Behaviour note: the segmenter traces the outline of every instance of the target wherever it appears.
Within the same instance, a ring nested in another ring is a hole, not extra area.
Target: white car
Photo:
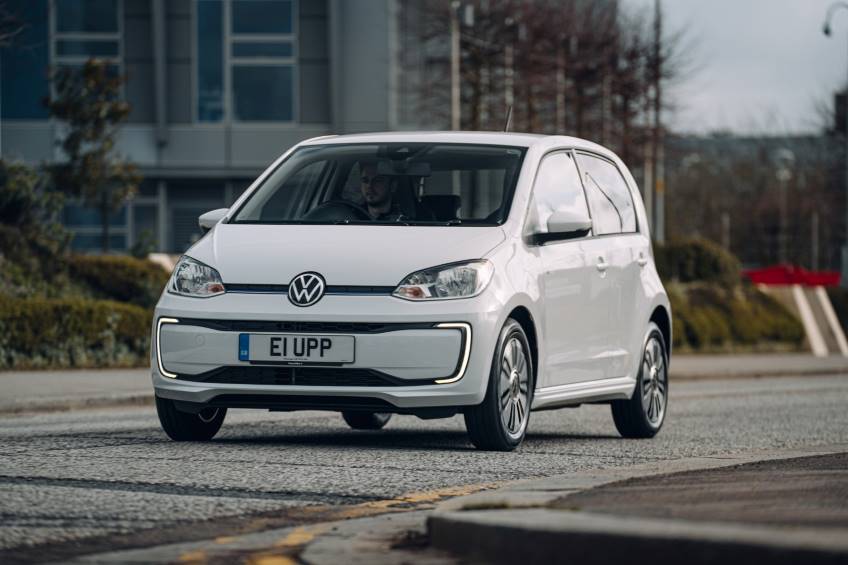
[[[481,449],[512,450],[525,436],[531,411],[593,403],[610,403],[617,430],[625,437],[651,437],[660,430],[667,410],[671,322],[669,301],[655,269],[645,212],[636,184],[624,164],[610,150],[577,138],[503,133],[406,133],[329,136],[301,142],[273,163],[231,207],[202,215],[199,224],[210,231],[182,256],[156,308],[153,329],[152,374],[161,426],[173,440],[209,440],[219,431],[228,408],[340,411],[348,424],[355,429],[380,429],[395,412],[430,419],[463,414],[472,443]]]

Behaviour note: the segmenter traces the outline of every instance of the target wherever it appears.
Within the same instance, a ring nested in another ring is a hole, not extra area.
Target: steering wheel
[[[302,220],[309,220],[334,221],[337,220],[370,220],[371,218],[367,211],[355,204],[346,200],[331,200],[321,204],[307,213],[303,215]]]

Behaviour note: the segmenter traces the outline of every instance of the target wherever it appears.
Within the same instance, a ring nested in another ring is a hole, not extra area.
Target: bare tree
[[[569,134],[600,141],[618,152],[638,175],[644,164],[644,149],[657,125],[648,116],[658,108],[665,108],[670,97],[655,95],[655,84],[672,81],[682,67],[684,32],[655,34],[650,13],[620,10],[618,1],[560,0],[463,0],[463,4],[474,6],[474,23],[461,27],[461,127],[472,130],[502,130],[508,107],[513,104],[512,129],[526,132]],[[408,0],[404,12],[415,12],[417,29],[418,37],[401,56],[418,60],[418,78],[410,82],[410,89],[418,93],[414,98],[415,114],[424,127],[443,127],[450,122],[449,24],[451,0]]]
[[[101,236],[103,253],[108,252],[110,247],[110,217],[135,191],[141,179],[136,167],[116,154],[115,145],[119,126],[129,117],[130,105],[119,97],[123,78],[111,75],[106,62],[91,58],[80,69],[60,68],[53,77],[55,95],[44,102],[51,116],[67,125],[66,135],[60,144],[66,159],[49,165],[48,169],[55,189],[80,198],[88,205],[98,209],[101,217]]]
[[[18,35],[24,30],[24,24],[22,19],[10,9],[7,2],[0,2],[0,48],[7,47],[13,44]]]

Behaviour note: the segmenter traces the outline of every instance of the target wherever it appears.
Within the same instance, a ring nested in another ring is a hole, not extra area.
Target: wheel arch
[[[672,331],[670,314],[664,305],[657,305],[654,309],[650,317],[649,321],[655,323],[659,328],[665,342],[667,354],[671,358],[672,346]]]
[[[507,317],[516,320],[524,331],[527,337],[530,347],[531,358],[533,366],[533,386],[536,387],[538,383],[539,361],[539,351],[538,336],[534,319],[531,313],[526,307],[520,305],[513,308]]]

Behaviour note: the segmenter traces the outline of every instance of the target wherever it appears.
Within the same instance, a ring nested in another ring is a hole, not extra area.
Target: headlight
[[[494,266],[487,260],[480,260],[464,263],[440,266],[416,272],[408,276],[398,285],[393,294],[398,297],[409,300],[430,300],[464,298],[475,296],[482,292],[490,282],[494,271]]]
[[[183,256],[175,268],[174,272],[168,285],[168,289],[171,293],[187,296],[204,298],[224,293],[225,289],[220,275],[217,270],[188,256]]]

